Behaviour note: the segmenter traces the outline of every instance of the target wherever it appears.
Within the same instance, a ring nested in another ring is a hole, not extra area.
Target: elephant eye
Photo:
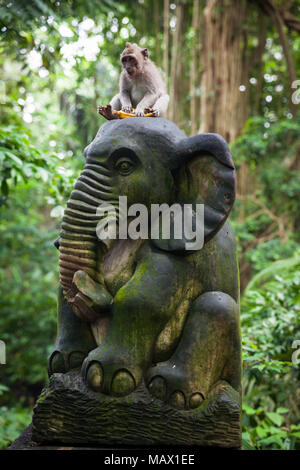
[[[132,161],[128,159],[123,158],[119,160],[118,160],[115,166],[118,172],[122,175],[126,175],[130,174],[134,167],[134,165]]]

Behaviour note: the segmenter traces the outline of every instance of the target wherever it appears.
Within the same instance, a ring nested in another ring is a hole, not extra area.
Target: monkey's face
[[[139,62],[138,62],[137,58],[133,55],[124,55],[121,59],[121,60],[123,67],[123,68],[132,79],[138,72],[139,72],[140,68]]]

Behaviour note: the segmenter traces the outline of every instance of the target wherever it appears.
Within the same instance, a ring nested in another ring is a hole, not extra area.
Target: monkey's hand
[[[156,108],[151,108],[147,107],[149,108],[145,108],[144,113],[145,111],[145,114],[151,113],[152,115],[152,117],[159,117],[160,114],[158,109]]]
[[[132,112],[132,107],[130,106],[123,106],[121,110],[126,113],[129,114]]]
[[[106,105],[108,106],[99,106],[98,109],[97,108],[99,114],[100,114],[108,120],[111,120],[116,119],[116,115],[113,113],[112,108],[110,104]]]

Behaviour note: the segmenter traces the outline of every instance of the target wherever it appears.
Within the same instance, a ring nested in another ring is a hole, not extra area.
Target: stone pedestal
[[[35,406],[33,415],[32,440],[40,445],[49,444],[58,444],[66,446],[140,445],[153,446],[163,445],[240,448],[241,443],[240,420],[240,396],[232,387],[224,383],[220,383],[211,395],[198,408],[189,411],[177,410],[151,396],[145,386],[141,384],[133,393],[126,397],[118,398],[108,396],[94,392],[87,388],[80,375],[79,370],[75,370],[66,374],[54,374],[51,378],[50,383],[42,392]]]

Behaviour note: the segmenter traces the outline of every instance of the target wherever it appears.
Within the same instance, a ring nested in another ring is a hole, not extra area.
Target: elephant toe
[[[135,381],[133,377],[129,371],[125,370],[119,370],[115,375],[112,381],[111,391],[112,395],[117,396],[125,396],[131,393],[136,387]]]
[[[148,388],[151,394],[157,398],[163,401],[165,400],[167,393],[167,389],[166,382],[164,378],[160,376],[155,376],[150,382],[148,386]]]
[[[100,364],[96,362],[92,362],[88,367],[85,374],[85,377],[88,384],[91,389],[97,392],[101,391],[101,386],[103,382],[103,372],[102,368]]]
[[[201,404],[204,400],[204,396],[200,393],[195,393],[193,394],[192,394],[189,400],[189,408],[192,409],[196,408],[201,405]]]
[[[169,404],[173,407],[179,409],[185,409],[186,405],[186,402],[184,393],[180,391],[176,391],[172,393],[169,399]]]
[[[81,352],[72,352],[69,357],[69,365],[70,369],[72,369],[77,368],[81,366],[85,358],[85,354]]]
[[[82,379],[86,382],[87,386],[96,392],[100,392],[104,394],[119,397],[126,396],[135,390],[137,384],[133,373],[120,362],[118,363],[112,363],[110,354],[108,359],[105,354],[101,354],[99,350],[95,350],[86,358],[82,366]]]
[[[52,374],[57,373],[65,373],[66,371],[65,359],[62,353],[58,351],[54,351],[51,355],[48,360],[48,370],[49,378]]]
[[[79,351],[59,350],[55,350],[50,356],[48,360],[48,371],[49,377],[55,373],[65,373],[72,369],[80,367],[83,362],[86,355],[83,351]]]
[[[173,360],[157,364],[148,371],[146,380],[149,392],[156,398],[167,403],[172,407],[181,410],[187,410],[196,408],[201,405],[204,400],[204,395],[200,392],[201,388],[197,384],[191,377],[186,374],[185,369],[181,367]]]

